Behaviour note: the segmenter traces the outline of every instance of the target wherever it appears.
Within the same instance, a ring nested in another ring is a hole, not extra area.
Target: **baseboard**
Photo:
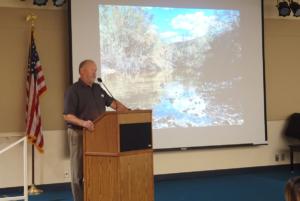
[[[63,191],[70,190],[71,192],[71,187],[70,182],[65,182],[67,183],[60,183],[48,184],[36,185],[38,189],[50,191]],[[0,198],[3,197],[5,197],[5,194],[15,193],[19,194],[23,194],[23,186],[19,186],[17,187],[1,188],[0,189]]]
[[[243,174],[259,172],[263,171],[274,170],[286,169],[286,171],[290,171],[290,166],[289,164],[285,164],[283,165],[262,166],[255,167],[237,168],[230,169],[214,170],[202,171],[192,172],[174,173],[157,175],[153,176],[155,181],[174,180],[183,179],[188,179],[202,177],[214,176]],[[300,170],[300,163],[298,164],[294,164],[295,169],[299,168]]]

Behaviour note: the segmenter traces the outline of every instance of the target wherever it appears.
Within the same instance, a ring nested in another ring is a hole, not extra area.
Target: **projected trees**
[[[134,7],[117,7],[103,6],[100,12],[100,25],[101,51],[102,67],[107,68],[111,68],[114,70],[120,71],[124,74],[131,76],[139,72],[144,72],[150,73],[158,69],[159,65],[155,63],[157,55],[161,50],[162,47],[158,37],[152,29],[151,18],[143,9]]]
[[[238,62],[239,58],[228,56],[228,63],[222,65],[229,67],[226,81],[219,78],[215,69],[219,61],[214,61],[217,57],[211,54],[226,54],[226,49],[220,46],[219,41],[228,40],[230,46],[238,44],[239,34],[231,34],[231,31],[239,28],[239,11],[234,11],[187,9],[140,7],[103,5],[99,7],[100,19],[101,74],[115,95],[125,103],[130,103],[130,107],[137,108],[154,108],[154,128],[224,125],[237,125],[243,123],[241,108],[232,106],[232,104],[239,105],[238,100],[232,101],[231,97],[225,94],[231,90],[236,90],[235,85],[241,81],[241,75],[236,75],[234,69],[230,69],[230,62]],[[239,52],[241,47],[237,46],[231,51]]]

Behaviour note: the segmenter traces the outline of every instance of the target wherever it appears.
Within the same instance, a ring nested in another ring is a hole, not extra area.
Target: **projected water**
[[[241,63],[242,51],[240,28],[240,10],[200,9],[130,6],[108,5],[99,5],[99,14],[101,77],[114,95],[118,99],[132,108],[147,109],[153,109],[153,128],[157,129],[166,128],[177,128],[240,125],[244,124],[243,99],[238,95],[243,93],[244,76]]]

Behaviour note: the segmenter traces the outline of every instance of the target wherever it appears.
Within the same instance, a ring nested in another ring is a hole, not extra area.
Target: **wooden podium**
[[[84,201],[154,201],[154,188],[153,165],[152,134],[152,110],[139,110],[137,111],[130,111],[125,113],[115,112],[106,112],[94,121],[95,127],[94,132],[89,132],[88,130],[84,130],[84,194]]]

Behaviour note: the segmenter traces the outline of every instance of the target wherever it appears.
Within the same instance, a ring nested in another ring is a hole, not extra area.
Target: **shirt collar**
[[[92,84],[92,86],[90,86],[85,83],[79,78],[78,81],[79,84],[84,87],[93,87],[95,83]]]

